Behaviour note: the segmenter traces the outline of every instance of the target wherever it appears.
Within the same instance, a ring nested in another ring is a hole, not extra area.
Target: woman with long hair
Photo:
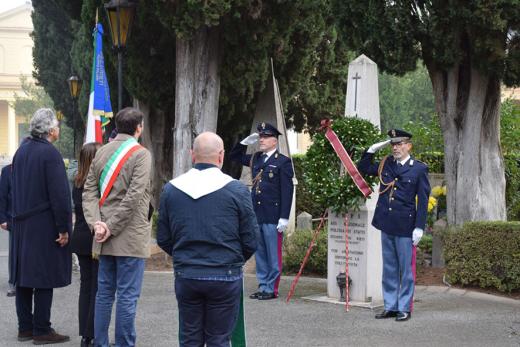
[[[74,179],[74,183],[72,193],[75,215],[75,222],[71,242],[71,246],[72,252],[78,256],[80,267],[80,288],[78,316],[79,316],[79,333],[82,337],[81,344],[82,347],[92,346],[94,334],[94,311],[97,286],[98,261],[92,257],[92,241],[93,237],[84,217],[82,203],[82,199],[83,187],[93,159],[97,150],[102,145],[94,142],[85,144],[82,148],[80,152],[78,167],[78,171]]]

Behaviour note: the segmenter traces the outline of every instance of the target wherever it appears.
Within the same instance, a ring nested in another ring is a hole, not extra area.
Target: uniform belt
[[[51,205],[49,201],[42,203],[24,212],[13,216],[13,220],[16,221],[20,221],[41,213],[51,208]]]

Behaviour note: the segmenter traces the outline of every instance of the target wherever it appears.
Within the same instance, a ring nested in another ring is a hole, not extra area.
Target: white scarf
[[[170,181],[171,184],[194,199],[196,199],[214,192],[222,188],[234,179],[228,175],[224,174],[220,169],[215,167],[201,170],[193,168],[184,174]]]

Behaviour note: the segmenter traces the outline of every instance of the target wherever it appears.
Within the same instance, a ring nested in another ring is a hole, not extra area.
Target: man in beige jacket
[[[150,175],[152,162],[150,152],[137,143],[143,128],[143,114],[135,108],[126,108],[117,113],[115,120],[118,134],[115,139],[98,150],[92,164],[84,187],[83,204],[85,219],[95,234],[93,252],[99,254],[98,289],[96,297],[94,327],[94,346],[109,346],[108,332],[114,298],[117,292],[115,338],[116,346],[134,346],[136,341],[135,320],[137,301],[140,295],[144,270],[145,258],[149,257],[150,222],[147,217],[150,198]]]

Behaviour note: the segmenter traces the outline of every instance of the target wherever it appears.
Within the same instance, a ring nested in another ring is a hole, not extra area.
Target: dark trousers
[[[79,331],[80,336],[92,338],[94,337],[94,323],[95,301],[97,289],[98,271],[98,261],[93,259],[90,255],[78,255],[78,257],[80,268],[80,289],[78,305]]]
[[[20,332],[32,331],[35,336],[48,334],[50,332],[51,322],[50,323],[52,301],[53,297],[53,288],[31,288],[16,286],[16,307],[18,319],[18,328]],[[34,296],[34,312],[32,306],[33,300]]]
[[[181,347],[202,347],[205,343],[207,347],[230,347],[230,337],[235,326],[237,319],[242,289],[242,279],[233,282],[217,281],[207,281],[178,278],[175,279],[175,289],[179,312],[179,342]]]

